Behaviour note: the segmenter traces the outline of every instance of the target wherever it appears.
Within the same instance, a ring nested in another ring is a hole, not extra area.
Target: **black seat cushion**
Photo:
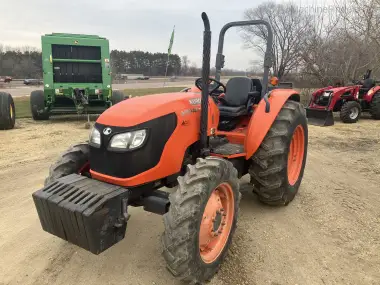
[[[231,118],[243,115],[247,113],[247,104],[250,93],[253,89],[253,85],[251,79],[244,77],[234,77],[227,82],[225,95],[220,99],[221,104],[218,105],[220,112],[220,117],[227,117]]]
[[[248,104],[247,103],[248,98],[249,94],[253,89],[253,85],[251,79],[247,77],[235,77],[230,79],[227,83],[226,88],[226,92],[224,98],[224,105],[235,107],[236,107]]]

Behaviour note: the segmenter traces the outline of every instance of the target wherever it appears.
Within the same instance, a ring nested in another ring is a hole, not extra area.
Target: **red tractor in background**
[[[306,108],[308,120],[310,124],[322,126],[330,126],[334,124],[333,112],[340,112],[340,117],[343,123],[356,123],[359,119],[362,112],[369,112],[374,120],[380,120],[380,87],[374,79],[370,78],[371,74],[371,70],[368,70],[361,81],[355,81],[353,86],[330,86],[316,90],[312,95],[311,99],[307,108]]]

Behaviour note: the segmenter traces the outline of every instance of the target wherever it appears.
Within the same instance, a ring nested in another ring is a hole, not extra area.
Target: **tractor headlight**
[[[329,97],[331,94],[331,92],[324,92],[322,96],[325,97]]]
[[[113,136],[110,143],[109,148],[117,150],[128,150],[137,148],[141,146],[144,142],[146,138],[147,134],[146,130],[139,130],[137,131],[129,132],[118,134]]]
[[[89,144],[92,146],[97,147],[99,148],[101,144],[101,135],[99,131],[94,127],[91,132],[90,135],[89,140]]]

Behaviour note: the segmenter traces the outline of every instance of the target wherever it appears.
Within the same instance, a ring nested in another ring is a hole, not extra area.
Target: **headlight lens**
[[[146,136],[146,130],[139,130],[137,131],[118,134],[113,136],[110,143],[110,148],[117,149],[134,149],[139,147],[144,143]]]
[[[329,97],[331,93],[332,92],[324,92],[323,95],[323,97]]]
[[[91,145],[96,147],[100,147],[101,143],[101,135],[99,131],[95,128],[93,128],[90,134],[89,141]]]

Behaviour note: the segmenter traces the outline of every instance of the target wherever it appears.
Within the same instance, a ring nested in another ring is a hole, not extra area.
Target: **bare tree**
[[[380,33],[379,29],[380,21],[380,0],[349,0],[344,1],[345,9],[340,9],[340,13],[344,20],[344,28],[346,36],[351,42],[357,53],[357,61],[351,75],[356,76],[358,71],[363,71],[363,69],[379,69],[380,53]]]
[[[301,39],[305,37],[309,30],[308,20],[305,13],[294,4],[292,3],[277,4],[273,2],[267,2],[260,5],[256,8],[246,10],[244,16],[246,20],[252,20],[263,19],[269,21],[273,29],[274,35],[274,41],[272,49],[274,58],[273,67],[274,74],[281,79],[281,78],[300,65],[300,53],[303,48],[303,41]],[[248,26],[243,29],[243,37],[246,47],[255,49],[264,54],[265,45],[267,38],[267,32],[264,26]]]
[[[337,10],[328,10],[328,13],[322,9],[315,9],[307,14],[309,28],[308,31],[301,40],[303,43],[303,48],[300,54],[302,71],[303,74],[315,79],[324,85],[330,84],[334,81],[341,81],[342,77],[342,72],[337,71],[338,66],[342,65],[341,55],[346,56],[345,48],[345,44],[341,44],[338,39],[340,33],[337,29],[341,19]],[[338,58],[336,50],[343,47],[342,52],[338,53]],[[343,64],[350,61],[343,60]],[[340,64],[337,63],[339,57]],[[345,72],[348,68],[344,68]]]
[[[304,39],[305,42],[302,55],[303,67],[303,72],[315,78],[324,85],[330,84],[338,81],[347,83],[364,73],[366,69],[378,69],[380,60],[380,46],[377,41],[379,40],[378,32],[378,24],[380,11],[376,6],[380,0],[347,0],[349,1],[335,2],[335,10],[321,10],[308,17],[310,28],[308,33]]]
[[[189,70],[189,66],[190,60],[189,62],[188,56],[185,55],[181,57],[181,69],[182,69],[181,71],[183,75],[187,75]]]

